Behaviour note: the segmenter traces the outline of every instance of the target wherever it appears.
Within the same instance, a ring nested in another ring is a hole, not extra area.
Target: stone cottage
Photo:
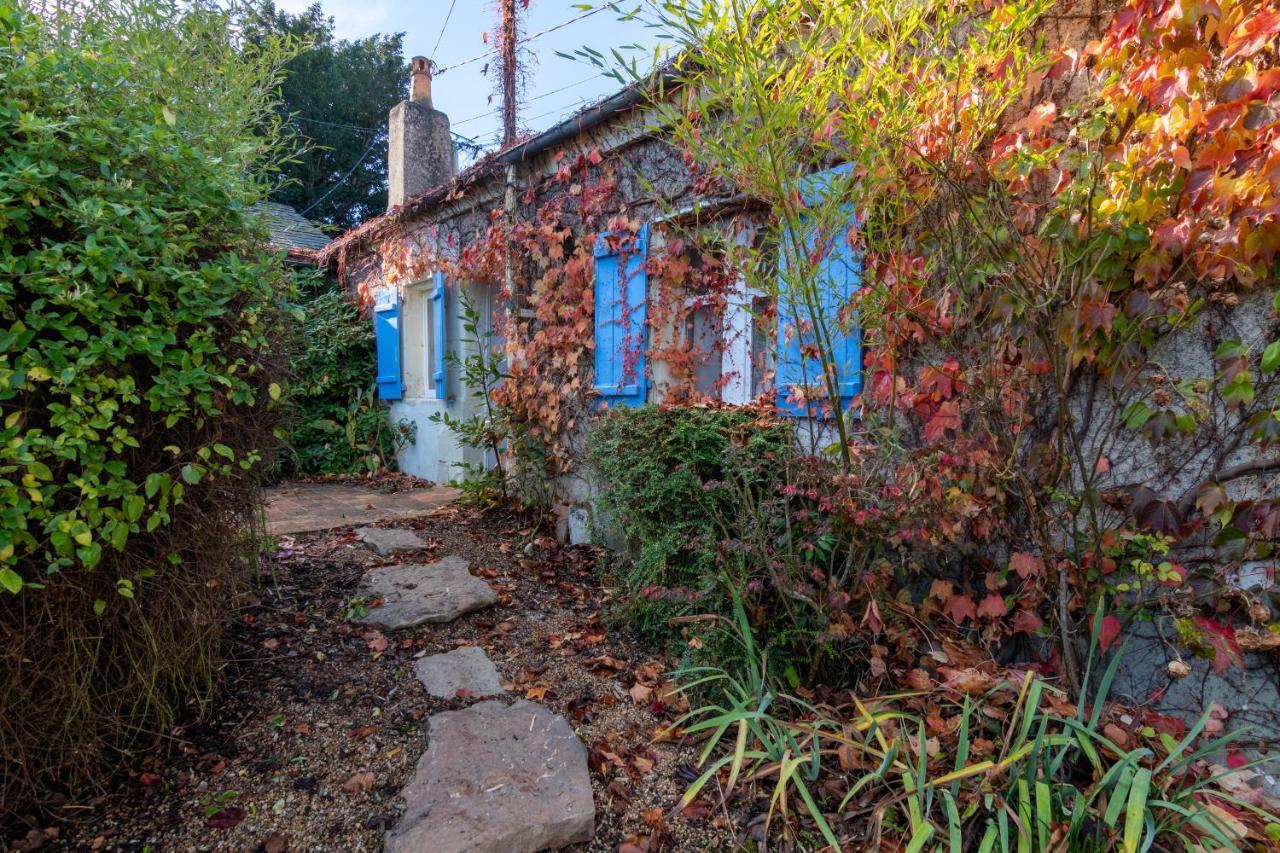
[[[545,301],[532,294],[541,271],[489,268],[486,275],[474,273],[482,259],[458,265],[490,235],[494,219],[505,212],[556,231],[563,242],[551,254],[582,250],[593,317],[574,334],[590,359],[581,376],[587,410],[564,413],[558,428],[572,436],[586,426],[583,415],[602,406],[684,401],[734,405],[773,398],[777,375],[780,404],[801,375],[799,341],[789,344],[780,365],[774,352],[775,324],[786,323],[766,294],[751,292],[725,261],[736,245],[760,238],[758,213],[744,196],[699,177],[676,149],[646,127],[652,88],[668,81],[662,74],[643,84],[633,84],[538,135],[482,159],[458,175],[447,117],[431,105],[431,63],[420,57],[413,60],[410,98],[390,111],[389,211],[336,240],[320,257],[337,270],[345,285],[371,305],[378,337],[378,389],[393,422],[412,423],[417,439],[400,453],[400,469],[438,482],[455,478],[458,465],[494,465],[493,454],[462,446],[433,415],[467,418],[478,404],[462,385],[456,360],[467,352],[459,304],[463,298],[478,308],[487,330],[502,337],[505,323],[533,322]],[[574,539],[585,537],[589,486],[573,475],[572,451],[551,489],[570,519]],[[848,338],[841,397],[857,394],[860,372],[859,339]],[[839,273],[847,288],[856,287],[856,273]],[[561,253],[564,263],[550,267],[575,269],[575,262]],[[554,226],[545,210],[558,205]]]
[[[440,482],[456,476],[455,465],[495,465],[492,455],[463,445],[433,415],[468,416],[477,405],[448,354],[465,355],[467,335],[457,309],[463,297],[478,308],[484,325],[501,338],[517,329],[519,346],[507,346],[508,365],[543,431],[556,433],[568,449],[546,484],[573,540],[586,538],[591,490],[574,465],[585,421],[602,406],[692,402],[702,405],[766,404],[799,416],[792,393],[807,373],[804,346],[790,331],[797,325],[767,294],[750,291],[731,261],[735,246],[764,239],[762,212],[733,188],[715,184],[649,126],[651,95],[642,85],[632,85],[537,135],[487,157],[458,174],[446,116],[431,106],[430,63],[414,59],[410,98],[390,112],[389,211],[327,246],[320,258],[371,305],[378,334],[378,387],[393,420],[413,424],[417,439],[399,457],[402,470]],[[1266,662],[1249,658],[1247,688],[1244,672],[1217,673],[1198,660],[1190,677],[1174,681],[1165,675],[1166,644],[1139,625],[1116,691],[1190,717],[1215,700],[1226,705],[1237,719],[1274,733],[1277,683]],[[1152,477],[1144,438],[1136,432],[1119,443],[1107,484],[1119,490]],[[1250,293],[1219,325],[1230,322],[1250,347],[1265,339],[1273,286]],[[1213,375],[1213,343],[1182,335],[1165,340],[1163,360],[1185,375]],[[836,342],[841,403],[861,391],[862,342],[856,331]],[[1230,584],[1259,596],[1275,591],[1274,561],[1244,565]],[[846,298],[860,281],[856,258],[835,257],[829,269],[834,299]],[[1198,482],[1214,464],[1208,447],[1184,459],[1186,483]],[[1263,480],[1236,483],[1242,494],[1267,488]],[[809,189],[818,193],[837,168],[814,177]]]

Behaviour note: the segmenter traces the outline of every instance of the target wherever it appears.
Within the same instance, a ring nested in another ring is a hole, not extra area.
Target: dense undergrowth
[[[630,558],[619,563],[624,590],[620,614],[651,640],[672,641],[689,632],[681,627],[707,623],[729,612],[729,584],[745,580],[725,575],[720,550],[725,535],[719,522],[732,510],[730,481],[742,488],[773,481],[773,472],[785,457],[792,440],[791,426],[768,415],[747,409],[618,407],[596,421],[588,434],[587,457],[600,486],[600,527],[615,526],[631,550]]]
[[[368,366],[375,362],[375,342],[371,323],[330,278],[301,272],[297,305],[302,317],[292,328],[289,393],[287,409],[289,421],[275,475],[281,477],[296,475],[366,473],[394,466],[396,449],[410,438],[403,427],[388,422],[386,407],[378,402]]]
[[[0,352],[0,684],[0,817],[26,808],[37,798],[102,781],[110,760],[165,731],[180,708],[208,700],[218,667],[221,635],[241,577],[256,564],[259,472],[275,443],[284,357],[277,331],[284,322],[277,306],[290,287],[282,263],[243,211],[265,195],[266,174],[277,155],[272,91],[292,45],[273,42],[248,55],[229,43],[227,18],[210,7],[139,2],[74,4],[74,12],[37,15],[0,2]]]
[[[826,435],[773,466],[771,479],[746,488],[729,477],[702,487],[730,491],[705,553],[737,614],[706,607],[739,650],[711,656],[710,682],[686,674],[702,707],[687,722],[721,761],[708,779],[761,796],[799,846],[889,847],[910,850],[1241,849],[1275,844],[1274,821],[1243,757],[1218,738],[1230,713],[1217,705],[1184,722],[1154,711],[1166,689],[1197,667],[1219,673],[1243,665],[1244,638],[1270,649],[1280,624],[1267,593],[1228,582],[1234,571],[1274,566],[1280,519],[1280,395],[1276,145],[1279,17],[1260,0],[1190,7],[1165,0],[1134,0],[1093,18],[1052,0],[985,3],[771,2],[648,2],[639,16],[687,49],[652,109],[706,185],[730,186],[768,208],[764,239],[745,246],[740,268],[750,291],[771,294],[779,311],[776,351],[807,371],[777,390]],[[1167,617],[1179,628],[1157,646],[1147,708],[1107,704],[1127,629]],[[669,502],[665,523],[679,527],[689,505],[701,525],[705,503]],[[625,463],[638,466],[649,448],[638,436]],[[646,534],[661,549],[660,524]]]

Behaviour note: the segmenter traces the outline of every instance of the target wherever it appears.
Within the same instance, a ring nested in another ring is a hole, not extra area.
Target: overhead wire
[[[373,138],[360,157],[347,173],[326,192],[303,210],[298,213],[302,216],[304,216],[309,212],[330,196],[349,179],[364,161],[377,143],[377,137]]]
[[[520,41],[526,43],[547,34],[558,30],[589,17],[610,7],[604,6],[599,6],[577,16],[545,29],[521,38]],[[494,46],[479,54],[443,67],[437,67],[434,72],[437,76],[450,70],[470,64],[498,53],[498,48]]]
[[[456,0],[451,0],[449,8],[436,43],[432,50],[432,56],[436,53],[442,41],[446,31],[456,4]]]
[[[595,80],[606,75],[602,74],[595,74],[595,75],[538,95],[526,100],[525,103],[530,103],[568,90]],[[495,110],[489,110],[485,112],[454,123],[451,126],[456,127],[491,116]]]
[[[360,132],[376,134],[385,130],[385,127],[364,127],[341,123],[332,122],[295,115],[291,117],[300,121],[325,126],[352,130]],[[457,143],[465,147],[478,149],[480,145],[476,138],[459,134],[451,130],[451,135]]]

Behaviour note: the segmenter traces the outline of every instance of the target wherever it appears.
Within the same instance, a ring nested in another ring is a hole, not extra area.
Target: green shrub
[[[267,166],[275,157],[273,96],[281,63],[293,48],[275,43],[250,56],[237,52],[226,17],[205,6],[122,2],[75,4],[75,13],[36,16],[0,1],[0,337],[0,675],[0,799],[6,812],[58,784],[92,779],[107,756],[166,726],[178,702],[206,697],[216,670],[219,637],[239,579],[253,555],[258,506],[257,471],[274,442],[283,358],[274,338],[282,323],[276,305],[288,282],[281,261],[242,212],[266,190]]]
[[[283,456],[277,474],[329,474],[367,472],[394,465],[395,452],[406,436],[388,422],[386,407],[378,402],[370,366],[375,362],[375,343],[372,324],[330,278],[304,279],[298,304],[302,314],[292,348],[289,406],[290,425],[285,438],[288,452]]]
[[[733,489],[723,487],[726,482],[767,484],[772,481],[792,445],[791,426],[746,409],[676,408],[617,408],[595,421],[588,434],[587,458],[599,485],[599,508],[625,539],[630,553],[619,570],[625,587],[622,613],[652,639],[671,638],[671,617],[728,613],[721,573],[720,542],[724,536],[719,521],[730,514]]]

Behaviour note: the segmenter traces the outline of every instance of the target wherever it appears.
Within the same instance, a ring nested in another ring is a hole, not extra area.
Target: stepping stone
[[[439,713],[428,720],[428,749],[418,761],[414,776],[402,792],[407,807],[398,824],[385,836],[386,853],[525,853],[590,841],[594,831],[594,806],[585,749],[565,720],[538,704],[521,700],[510,706],[491,699],[459,711]]]
[[[397,551],[419,550],[426,547],[426,541],[413,531],[401,528],[384,528],[364,527],[356,530],[356,535],[360,539],[374,551],[381,556],[388,556]]]
[[[448,622],[466,613],[495,604],[498,596],[487,583],[469,573],[467,560],[454,556],[448,556],[435,563],[394,565],[372,570],[361,581],[357,594],[367,599],[380,598],[383,602],[355,622],[391,630],[408,628],[423,624]]]
[[[453,651],[421,658],[415,666],[415,673],[430,695],[448,699],[454,699],[460,690],[469,691],[469,697],[473,698],[504,694],[498,671],[483,649],[473,646],[457,648]]]

